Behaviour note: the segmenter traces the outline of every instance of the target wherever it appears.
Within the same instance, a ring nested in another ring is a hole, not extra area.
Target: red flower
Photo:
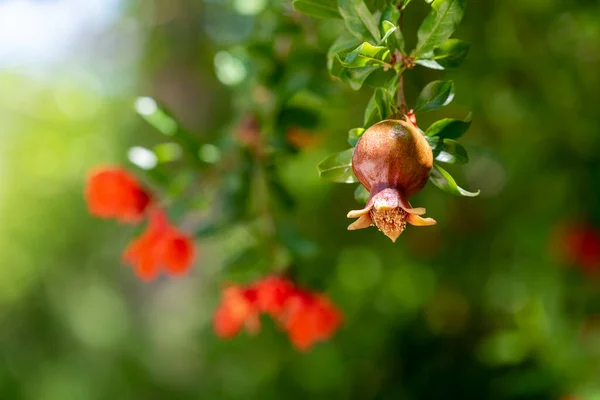
[[[250,333],[257,333],[260,329],[260,324],[258,310],[256,306],[256,291],[238,286],[231,286],[224,290],[222,299],[213,317],[213,327],[217,335],[222,338],[231,338],[238,334],[245,325]]]
[[[299,349],[305,351],[310,349],[316,342],[329,339],[342,323],[341,312],[324,296],[311,293],[303,289],[298,288],[290,281],[285,278],[277,276],[271,276],[247,286],[236,286],[228,287],[224,292],[220,303],[213,317],[213,327],[217,335],[222,338],[230,338],[236,335],[245,327],[252,333],[256,333],[260,330],[259,313],[266,313],[276,320],[288,334],[292,343]]]
[[[280,276],[269,276],[256,283],[254,286],[257,294],[257,306],[260,311],[268,314],[275,318],[279,316],[284,310],[285,305],[290,297],[294,292],[296,290],[292,282]]]
[[[103,168],[98,168],[90,173],[85,190],[85,196],[89,211],[92,215],[102,218],[114,218],[123,222],[129,223],[138,222],[142,217],[150,202],[150,196],[142,187],[136,178],[120,167],[107,167]]]
[[[299,350],[306,351],[310,349],[316,342],[326,340],[332,336],[342,323],[341,313],[325,296],[299,291],[288,302],[288,310],[283,320],[284,326],[289,335],[291,341]]]
[[[157,277],[162,267],[170,275],[181,275],[188,271],[193,261],[195,254],[194,244],[188,236],[171,226],[162,210],[153,210],[150,215],[150,220],[145,232],[131,243],[123,254],[123,261],[127,264],[133,265],[135,271],[139,278],[145,281],[151,281]]]
[[[570,262],[576,264],[585,272],[592,275],[596,273],[600,272],[600,232],[589,225],[584,223],[579,223],[563,227],[557,238],[564,257]]]

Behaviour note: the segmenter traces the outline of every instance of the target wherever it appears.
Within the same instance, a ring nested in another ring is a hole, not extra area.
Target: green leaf
[[[371,41],[375,43],[379,43],[381,39],[376,18],[372,15],[367,6],[362,0],[338,0],[338,9],[345,22],[347,29],[358,38],[364,41]]]
[[[432,124],[427,130],[425,134],[427,136],[437,136],[441,138],[457,139],[461,137],[469,128],[473,119],[470,113],[464,121],[460,120],[452,119],[448,118],[440,120]]]
[[[332,59],[335,55],[342,54],[341,58],[345,58],[347,54],[361,44],[361,41],[348,32],[344,32],[337,38],[328,51],[328,57]]]
[[[474,193],[466,190],[457,185],[457,184],[453,177],[445,170],[435,163],[433,167],[432,173],[429,179],[433,184],[443,191],[450,194],[468,197],[474,197],[479,195],[480,191]]]
[[[420,59],[415,61],[415,64],[417,64],[425,67],[428,68],[436,70],[444,70],[444,67],[437,62],[436,60],[430,59]]]
[[[361,204],[365,204],[367,203],[370,196],[370,194],[362,184],[359,184],[356,189],[354,193],[355,200],[359,203]]]
[[[339,153],[333,154],[325,158],[317,167],[319,174],[321,178],[329,181],[341,183],[353,183],[357,182],[352,170],[352,160],[353,148],[349,149]]]
[[[350,85],[352,89],[359,90],[367,78],[374,72],[382,68],[379,66],[371,66],[349,69],[344,64],[343,59],[354,49],[362,43],[353,36],[348,33],[344,33],[337,38],[335,42],[330,48],[328,52],[328,67],[331,76],[342,81]]]
[[[354,147],[358,141],[361,135],[365,132],[365,128],[354,128],[349,131],[348,136],[348,143],[352,146]]]
[[[391,35],[398,30],[398,26],[397,28],[392,22],[385,20],[384,19],[381,23],[382,27],[382,31],[383,35],[380,44],[384,44]]]
[[[381,67],[377,66],[368,66],[360,68],[348,70],[348,78],[344,81],[348,83],[353,90],[360,90],[363,84],[372,75],[378,75],[373,73],[377,71],[383,71]]]
[[[370,87],[375,88],[385,86],[391,77],[396,75],[396,71],[392,69],[386,71],[382,68],[379,67],[371,74],[365,79],[364,84]]]
[[[327,19],[342,19],[338,9],[336,0],[294,0],[293,7],[298,11],[316,18]]]
[[[464,164],[468,163],[468,155],[464,147],[457,142],[451,139],[443,139],[437,136],[425,136],[426,139],[432,149],[434,158],[436,161],[448,164]]]
[[[456,68],[462,63],[468,54],[470,47],[470,43],[459,39],[448,39],[438,47],[434,49],[434,60],[444,68]]]
[[[392,111],[390,105],[391,99],[387,91],[383,88],[377,88],[366,107],[364,118],[364,127],[367,128],[384,119],[391,115]]]
[[[365,41],[353,51],[348,54],[342,64],[347,68],[358,68],[368,66],[390,66],[389,62],[390,58],[390,52],[385,46],[374,46]]]
[[[387,46],[392,50],[397,49],[404,53],[405,51],[405,41],[401,31],[397,25],[400,17],[400,10],[393,4],[389,4],[383,11],[381,19],[381,26],[383,34],[382,42],[386,42]]]
[[[467,55],[470,47],[468,42],[457,39],[448,39],[441,45],[439,47],[435,48],[431,59],[420,59],[415,61],[415,63],[424,66],[428,68],[440,70],[457,67],[463,62]]]
[[[451,81],[433,81],[425,86],[425,87],[421,92],[417,100],[415,111],[428,111],[443,107],[451,102],[454,97],[454,83]]]
[[[466,0],[435,0],[432,4],[432,9],[419,28],[417,45],[414,54],[418,58],[429,58],[428,55],[437,47],[449,38],[455,30],[462,19],[466,4]]]

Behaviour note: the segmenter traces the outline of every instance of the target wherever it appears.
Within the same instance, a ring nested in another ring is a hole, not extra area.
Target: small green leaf
[[[359,68],[367,66],[390,66],[389,62],[390,58],[390,52],[385,46],[374,46],[365,41],[353,51],[348,54],[342,64],[347,68]]]
[[[382,31],[383,35],[380,44],[384,44],[387,40],[394,32],[398,30],[398,29],[393,23],[389,21],[383,20],[381,24],[382,26]]]
[[[365,132],[365,128],[354,128],[349,131],[348,136],[348,143],[352,146],[354,147],[358,141],[361,135]]]
[[[370,194],[362,184],[359,184],[356,189],[354,193],[355,200],[359,203],[361,204],[365,204],[367,203],[370,196]]]
[[[360,45],[361,41],[348,32],[344,32],[337,38],[328,51],[328,57],[332,59],[335,55],[342,54],[341,58],[345,58],[348,53]]]
[[[450,103],[454,97],[454,83],[451,81],[433,81],[425,86],[425,87],[421,92],[417,100],[415,111],[428,111],[443,107]]]
[[[346,81],[350,86],[354,90],[360,90],[362,86],[368,79],[372,74],[375,75],[374,73],[378,71],[383,71],[381,67],[375,66],[369,66],[356,69],[348,69],[348,77]]]
[[[466,0],[435,0],[432,4],[432,9],[419,28],[417,45],[414,54],[418,58],[426,58],[437,47],[449,38],[455,30],[462,19],[466,4]]]
[[[397,49],[404,53],[405,49],[405,41],[402,32],[397,26],[400,16],[400,10],[393,4],[389,4],[383,11],[381,19],[381,26],[383,34],[382,42],[386,42],[387,46],[392,50]]]
[[[386,90],[382,88],[377,88],[374,93],[366,107],[364,119],[364,127],[367,128],[384,119],[391,115],[391,108],[390,106],[391,100]]]
[[[399,85],[399,81],[398,76],[394,74],[394,76],[383,86],[386,90],[390,100],[392,100],[395,98]]]
[[[459,39],[448,39],[438,47],[434,49],[434,55],[433,59],[444,68],[456,68],[462,63],[468,54],[470,47],[470,43]]]
[[[376,70],[365,79],[364,84],[372,88],[375,88],[385,86],[391,77],[396,75],[395,70],[391,69],[386,71],[382,68],[378,67]]]
[[[360,0],[338,0],[338,9],[345,22],[347,29],[358,38],[364,41],[371,41],[375,43],[379,43],[381,39],[380,33],[378,27],[377,19],[372,15],[364,1]]]
[[[357,182],[352,170],[352,162],[353,148],[349,149],[339,153],[333,154],[325,158],[317,167],[319,174],[321,178],[329,181],[341,183],[353,183]]]
[[[435,163],[433,167],[432,173],[429,179],[433,184],[443,191],[450,194],[468,197],[474,197],[479,195],[480,191],[474,193],[466,190],[457,185],[457,184],[453,177],[445,170]]]
[[[359,90],[370,76],[375,72],[379,70],[383,71],[380,65],[362,67],[349,69],[344,65],[343,59],[354,49],[361,44],[359,40],[346,32],[338,37],[334,44],[330,47],[328,54],[328,68],[331,76],[342,81],[350,85],[353,90]]]
[[[426,139],[432,149],[434,158],[436,161],[448,164],[463,164],[468,163],[468,155],[464,147],[457,142],[451,139],[443,139],[437,136],[425,136]]]
[[[461,137],[469,128],[473,119],[470,113],[464,121],[460,120],[452,119],[448,118],[440,120],[432,124],[427,130],[425,134],[427,136],[437,136],[441,138],[457,139]]]
[[[417,64],[425,67],[428,68],[436,70],[444,70],[444,67],[437,62],[436,60],[430,59],[419,59],[415,61],[415,64]]]
[[[342,19],[338,9],[336,0],[294,0],[293,7],[298,11],[308,15],[316,18],[327,19]]]

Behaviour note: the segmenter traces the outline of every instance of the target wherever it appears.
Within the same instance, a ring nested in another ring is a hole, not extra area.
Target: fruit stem
[[[406,115],[408,108],[405,95],[404,86],[404,73],[407,67],[403,66],[399,73],[398,81],[399,83],[397,93],[397,104],[400,112],[402,116]]]
[[[397,93],[397,105],[402,116],[406,115],[408,108],[405,95],[404,86],[404,73],[407,68],[406,62],[402,64],[404,64],[399,71],[398,82],[399,83]],[[398,29],[402,32],[403,24],[404,3],[400,9],[398,21]],[[404,61],[405,58],[403,54],[402,60]]]

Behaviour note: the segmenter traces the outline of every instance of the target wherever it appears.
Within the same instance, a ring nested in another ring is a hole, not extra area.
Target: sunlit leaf
[[[433,81],[425,86],[418,97],[415,109],[418,112],[434,110],[442,107],[450,103],[454,97],[454,83],[451,81]]]
[[[357,182],[352,170],[352,160],[353,148],[349,149],[339,153],[333,154],[325,158],[317,167],[319,174],[321,178],[329,181],[341,183],[353,183]]]
[[[378,26],[377,19],[372,15],[364,1],[360,0],[338,0],[338,5],[339,11],[345,22],[347,29],[358,38],[376,43],[380,43],[381,37]]]
[[[473,119],[470,113],[465,120],[460,120],[452,119],[448,118],[440,120],[432,124],[427,130],[425,134],[427,136],[437,136],[442,138],[457,139],[461,137],[469,128]]]
[[[433,59],[439,64],[445,68],[456,68],[462,63],[468,54],[470,47],[470,43],[459,39],[449,39],[434,49],[434,55]]]
[[[433,52],[433,50],[449,38],[455,30],[462,19],[465,10],[466,0],[435,0],[432,4],[432,9],[419,28],[417,45],[414,54],[419,58],[428,58],[427,55]]]
[[[361,135],[365,132],[365,128],[354,128],[349,131],[348,138],[348,142],[351,146],[355,146],[359,139]]]
[[[429,179],[434,185],[443,191],[455,195],[469,197],[474,197],[479,195],[480,191],[474,193],[466,190],[457,185],[457,184],[453,177],[445,170],[435,163],[431,175]]]
[[[397,49],[404,53],[405,49],[405,41],[402,33],[398,26],[398,22],[400,17],[400,10],[392,4],[389,4],[383,11],[381,19],[381,25],[383,36],[381,45],[384,41],[391,50]]]
[[[342,19],[338,9],[336,0],[294,0],[293,7],[298,11],[316,18],[327,19]]]
[[[437,136],[425,136],[426,139],[432,149],[434,158],[436,161],[448,164],[463,164],[468,163],[468,155],[464,147],[457,142],[451,139],[443,139]]]
[[[382,31],[383,35],[380,44],[384,44],[391,35],[398,30],[398,26],[397,28],[392,22],[384,20],[381,24],[382,24]]]
[[[368,66],[380,66],[389,65],[388,63],[390,59],[390,52],[385,46],[374,46],[365,41],[358,47],[347,55],[342,64],[347,68],[358,68]]]

